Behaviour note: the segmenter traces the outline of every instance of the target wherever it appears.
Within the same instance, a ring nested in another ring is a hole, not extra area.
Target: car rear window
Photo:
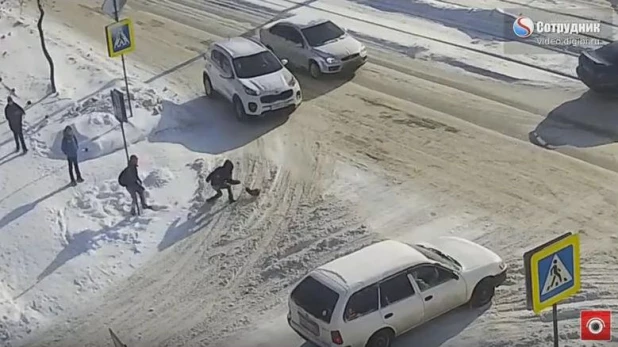
[[[611,43],[604,46],[594,51],[599,57],[608,62],[613,63],[618,63],[618,41]]]
[[[330,323],[333,312],[339,298],[339,294],[334,291],[311,276],[308,276],[292,291],[291,298],[301,308],[313,316],[327,323]]]

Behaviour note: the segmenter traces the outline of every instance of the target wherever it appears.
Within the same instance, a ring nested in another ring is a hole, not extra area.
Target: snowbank
[[[46,129],[35,134],[37,152],[52,159],[63,159],[67,157],[61,152],[62,132],[65,126],[71,126],[74,130],[80,146],[80,157],[82,161],[101,157],[116,152],[124,147],[119,121],[115,120],[108,89],[96,95],[52,118],[47,116],[37,127]],[[132,90],[135,100],[133,100],[134,114],[124,126],[127,145],[135,144],[146,139],[157,127],[160,120],[161,101],[154,90],[150,89],[144,91],[138,90]]]

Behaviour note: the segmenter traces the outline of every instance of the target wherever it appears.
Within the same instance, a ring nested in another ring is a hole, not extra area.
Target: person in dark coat
[[[234,167],[233,163],[229,160],[225,160],[223,166],[218,167],[211,172],[206,178],[206,182],[211,184],[212,188],[216,191],[215,195],[207,199],[207,202],[211,202],[221,197],[223,189],[227,190],[228,198],[229,202],[233,202],[235,201],[231,187],[233,185],[241,184],[239,183],[241,182],[232,178]]]
[[[78,163],[78,159],[79,145],[76,137],[74,134],[73,130],[70,126],[66,126],[63,132],[63,136],[61,145],[61,149],[63,153],[67,156],[68,163],[69,175],[71,181],[71,185],[75,185],[84,181],[81,174]]]
[[[144,209],[152,209],[152,206],[148,205],[144,195],[145,189],[141,180],[139,177],[138,168],[138,157],[135,155],[131,155],[128,166],[120,173],[118,180],[119,184],[127,189],[132,199],[131,214],[136,215],[138,211],[138,196],[141,203],[141,207]]]
[[[25,141],[23,133],[23,117],[25,113],[24,109],[19,105],[13,101],[13,99],[9,96],[7,99],[7,104],[4,110],[6,119],[11,130],[13,134],[16,146],[16,152],[20,152],[20,148],[25,154],[28,150]]]

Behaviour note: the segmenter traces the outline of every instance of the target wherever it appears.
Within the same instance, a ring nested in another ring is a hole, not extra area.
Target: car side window
[[[346,306],[344,316],[345,321],[350,321],[378,310],[378,289],[377,284],[369,287],[362,289],[351,296]]]
[[[297,30],[292,27],[286,25],[282,25],[278,27],[277,28],[277,35],[286,40],[297,44],[303,44],[303,39],[301,35]]]
[[[422,292],[432,288],[449,281],[453,279],[451,274],[446,270],[434,265],[425,265],[414,268],[410,272],[412,276]]]
[[[270,33],[279,37],[284,38],[284,34],[283,32],[284,27],[280,25],[273,25],[269,30]]]
[[[380,301],[381,307],[386,307],[392,304],[410,297],[414,295],[414,290],[407,274],[408,273],[402,273],[385,281],[380,284]]]
[[[230,59],[224,55],[222,55],[221,62],[221,68],[224,73],[229,75],[233,75],[233,71]]]
[[[211,53],[211,59],[213,62],[213,63],[217,65],[217,67],[221,68],[221,61],[223,56],[218,50],[214,49],[213,49]]]
[[[288,36],[290,41],[296,44],[304,45],[304,42],[303,38],[299,31],[291,27],[289,27],[289,32]]]

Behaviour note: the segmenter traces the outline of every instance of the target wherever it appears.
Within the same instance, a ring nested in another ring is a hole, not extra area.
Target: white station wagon
[[[312,271],[293,289],[289,299],[288,323],[302,338],[319,346],[362,347],[388,347],[396,337],[426,322],[465,304],[475,307],[485,306],[493,299],[495,288],[505,282],[507,267],[498,255],[484,247],[470,241],[455,237],[442,237],[432,244],[426,243],[410,244],[389,240],[374,244],[324,265]]]
[[[242,37],[235,37],[212,44],[205,56],[206,64],[203,74],[203,80],[206,96],[211,97],[217,92],[233,104],[235,113],[239,120],[244,120],[249,116],[260,116],[268,112],[290,107],[297,108],[302,101],[302,93],[298,82],[291,72],[285,68],[286,60],[281,61],[270,51],[258,42]]]

